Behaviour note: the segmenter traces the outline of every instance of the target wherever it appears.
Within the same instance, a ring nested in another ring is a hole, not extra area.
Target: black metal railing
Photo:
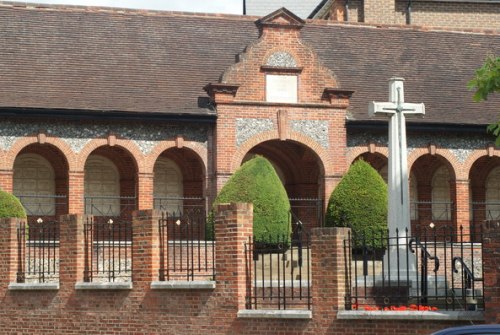
[[[119,218],[131,220],[133,211],[136,210],[136,204],[137,198],[134,196],[85,196],[84,198],[85,214],[92,215],[99,221],[106,222],[110,219]]]
[[[186,210],[182,213],[170,213],[162,212],[162,216],[158,223],[159,225],[159,240],[160,253],[159,258],[160,262],[159,277],[159,281],[172,280],[185,280],[189,281],[200,280],[215,280],[215,258],[214,225],[208,222],[206,214],[204,210],[197,209],[193,210]]]
[[[39,221],[36,226],[20,223],[17,229],[17,269],[16,282],[21,283],[51,283],[59,281],[59,240],[58,235],[59,223],[54,221],[46,222]]]
[[[302,229],[309,231],[314,227],[319,227],[323,226],[323,200],[318,198],[290,198],[291,213],[296,217],[300,218],[303,224]],[[291,227],[294,229],[296,228],[293,226]]]
[[[500,202],[492,201],[488,201],[480,202],[474,201],[470,203],[470,230],[474,241],[476,240],[476,236],[480,231],[484,223],[493,223],[500,222]]]
[[[67,212],[67,206],[68,204],[66,195],[50,195],[28,194],[14,194],[19,199],[25,210],[27,215],[36,218],[42,217],[45,221],[45,217],[53,217],[57,215],[66,214]]]
[[[190,212],[195,211],[206,211],[206,199],[202,197],[159,197],[155,196],[153,200],[154,205],[154,209],[159,210],[166,213],[182,213],[186,211]]]
[[[132,235],[132,224],[130,221],[114,220],[110,219],[106,222],[95,221],[89,217],[84,224],[84,282],[128,282],[132,280],[132,246],[133,242]]]
[[[258,242],[253,239],[246,243],[247,263],[247,288],[246,303],[248,309],[311,309],[312,298],[311,293],[310,244],[309,234],[302,232],[302,234],[292,234],[293,239],[288,236],[277,237],[265,243]]]
[[[346,285],[346,309],[382,310],[386,309],[405,310],[411,309],[424,310],[436,309],[443,310],[484,310],[482,255],[482,240],[471,242],[470,235],[461,228],[457,231],[449,227],[439,227],[439,228],[419,230],[411,236],[409,231],[389,233],[385,232],[365,235],[353,234],[344,242],[344,257],[347,272]]]
[[[426,226],[432,222],[437,225],[450,225],[456,218],[456,207],[454,202],[448,201],[412,201],[410,204],[410,213],[413,226]]]

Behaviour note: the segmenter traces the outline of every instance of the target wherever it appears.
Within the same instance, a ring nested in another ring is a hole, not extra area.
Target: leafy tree
[[[0,190],[0,218],[26,218],[26,213],[20,201],[13,195],[9,193]]]
[[[289,241],[290,227],[290,221],[289,217],[290,205],[286,191],[270,162],[261,156],[257,156],[242,165],[233,175],[222,189],[214,202],[214,206],[221,203],[236,202],[252,202],[254,207],[253,230],[256,242],[273,243],[279,238]]]
[[[475,76],[468,84],[469,89],[474,89],[475,92],[473,97],[474,101],[482,101],[487,100],[489,95],[500,91],[500,57],[489,56],[480,68],[475,71]],[[489,125],[487,129],[490,132],[496,137],[496,146],[500,145],[500,121]]]
[[[354,162],[339,184],[332,193],[329,201],[326,216],[326,226],[341,227],[351,227],[354,233],[371,236],[376,233],[378,236],[387,229],[387,202],[388,196],[387,185],[377,171],[366,162],[362,160]]]

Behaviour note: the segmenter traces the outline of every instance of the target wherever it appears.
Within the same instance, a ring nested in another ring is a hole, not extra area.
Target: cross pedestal
[[[415,265],[415,257],[412,253],[408,253],[408,243],[410,230],[409,179],[407,160],[405,114],[425,114],[425,104],[405,103],[404,98],[403,78],[390,78],[389,83],[389,102],[370,102],[369,107],[369,116],[381,114],[389,116],[389,141],[388,146],[389,150],[388,177],[388,228],[392,243],[396,244],[394,240],[397,232],[398,246],[392,246],[387,249],[384,261],[388,265],[384,271],[384,276],[391,280],[408,280],[417,275]]]

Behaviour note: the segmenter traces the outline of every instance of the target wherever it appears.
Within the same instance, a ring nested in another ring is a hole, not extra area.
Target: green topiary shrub
[[[261,156],[257,156],[242,165],[228,181],[222,189],[214,202],[214,206],[221,203],[238,202],[244,202],[253,203],[254,209],[253,228],[253,232],[256,242],[274,244],[279,237],[289,243],[290,227],[290,219],[289,217],[290,205],[286,191],[274,169],[270,162]]]
[[[379,236],[387,230],[387,202],[388,196],[387,185],[377,171],[366,162],[362,160],[358,160],[352,165],[339,184],[332,193],[329,201],[326,216],[326,226],[337,227],[351,227],[354,235]],[[384,247],[380,239],[375,247]]]
[[[26,218],[26,213],[21,203],[18,198],[11,194],[0,190],[0,218]]]

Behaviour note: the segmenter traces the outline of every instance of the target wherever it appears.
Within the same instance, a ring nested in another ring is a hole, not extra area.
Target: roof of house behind
[[[218,81],[222,73],[235,62],[235,57],[259,37],[259,32],[254,17],[227,15],[200,15],[181,13],[50,6],[46,8],[18,7],[0,1],[0,107],[72,109],[150,113],[205,115],[213,113],[205,104],[207,96],[202,88],[208,83]],[[474,103],[466,85],[488,54],[500,54],[500,35],[442,31],[429,31],[400,27],[382,27],[341,24],[323,21],[308,21],[302,31],[303,40],[315,49],[323,63],[334,72],[342,88],[354,90],[349,113],[352,120],[368,120],[367,107],[369,101],[386,101],[388,94],[387,80],[392,77],[405,77],[406,101],[426,104],[426,116],[421,122],[484,124],[497,120],[500,103],[500,96],[494,96],[486,103]]]
[[[246,0],[246,13],[249,15],[264,16],[280,8],[284,7],[288,9],[298,16],[304,19],[308,18],[309,16],[315,9],[321,1],[319,0]]]

